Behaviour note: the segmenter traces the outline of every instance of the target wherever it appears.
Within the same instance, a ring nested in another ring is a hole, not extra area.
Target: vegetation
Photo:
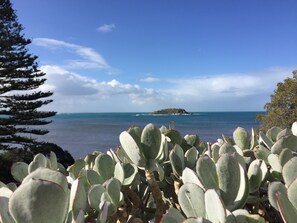
[[[150,221],[169,223],[217,223],[221,222],[232,223],[278,223],[282,222],[291,223],[296,222],[297,216],[297,199],[296,195],[297,187],[297,121],[290,129],[271,128],[265,135],[262,131],[257,137],[253,130],[251,136],[242,128],[237,128],[233,134],[233,138],[224,137],[211,145],[199,140],[198,135],[187,135],[183,137],[173,127],[169,129],[163,126],[159,129],[150,123],[142,129],[138,127],[133,127],[121,133],[119,138],[121,144],[116,151],[111,150],[106,153],[96,152],[88,155],[83,159],[76,160],[74,164],[66,169],[58,162],[55,153],[51,152],[48,157],[38,153],[29,165],[20,161],[13,165],[11,171],[14,178],[19,182],[19,186],[13,183],[7,184],[0,183],[0,222],[41,222],[45,223],[60,222],[74,222],[78,223],[89,222],[145,222]]]
[[[168,109],[163,109],[152,112],[149,114],[162,114],[177,115],[187,115],[192,113],[186,111],[185,109],[177,108],[166,108]]]
[[[283,83],[278,83],[277,88],[271,96],[271,101],[265,105],[266,115],[258,115],[258,119],[262,121],[260,128],[262,130],[267,130],[273,126],[278,126],[282,128],[286,128],[290,127],[297,117],[297,69],[293,73],[293,77],[285,79]]]
[[[45,82],[44,73],[38,69],[37,57],[28,52],[27,45],[31,43],[31,40],[25,38],[22,33],[23,27],[19,24],[15,13],[9,0],[0,0],[0,152],[0,180],[6,182],[12,179],[9,169],[13,162],[20,161],[30,162],[35,154],[42,152],[46,155],[51,150],[55,150],[61,162],[66,166],[72,163],[73,159],[69,153],[64,151],[56,145],[36,140],[34,136],[47,134],[48,130],[38,128],[35,126],[44,125],[52,122],[46,118],[53,116],[57,112],[47,111],[38,111],[39,108],[52,102],[52,99],[46,99],[54,93],[50,92],[43,92],[38,89]]]
[[[35,126],[48,124],[51,121],[44,119],[55,115],[56,112],[38,111],[39,108],[53,101],[47,98],[53,94],[52,92],[43,92],[38,89],[47,80],[43,78],[45,74],[38,69],[37,57],[28,52],[27,45],[31,43],[31,40],[25,38],[21,33],[23,29],[22,25],[18,23],[16,15],[9,0],[0,0],[0,64],[1,68],[0,79],[1,84],[0,89],[0,102],[1,106],[0,111],[0,150],[8,150],[16,148],[30,149],[31,146],[36,146],[43,143],[38,141],[31,135],[44,135],[49,131],[42,129],[37,129]]]

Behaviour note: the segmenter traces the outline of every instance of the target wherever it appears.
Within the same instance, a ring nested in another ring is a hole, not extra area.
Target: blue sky
[[[47,73],[47,81],[42,90],[54,90],[54,101],[44,109],[61,112],[109,112],[150,111],[166,107],[182,107],[190,111],[256,111],[263,110],[264,104],[269,101],[277,83],[291,76],[292,70],[297,69],[297,16],[296,12],[297,1],[263,0],[184,0],[67,0],[12,0],[20,22],[25,27],[24,35],[33,40],[29,51],[38,56],[41,69]]]

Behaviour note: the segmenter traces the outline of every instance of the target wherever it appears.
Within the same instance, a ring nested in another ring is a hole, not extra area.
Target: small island
[[[150,113],[152,115],[190,115],[193,113],[188,112],[184,109],[180,108],[165,108],[167,109],[163,109],[155,111]]]

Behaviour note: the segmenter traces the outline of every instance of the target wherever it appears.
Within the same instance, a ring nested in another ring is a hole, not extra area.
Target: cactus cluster
[[[119,137],[120,145],[116,150],[110,150],[105,153],[96,151],[82,159],[76,160],[74,164],[66,169],[57,161],[56,155],[52,152],[48,158],[41,154],[37,154],[30,164],[19,162],[12,165],[11,172],[17,183],[4,184],[0,182],[0,223],[21,223],[25,222],[38,223],[71,223],[94,222],[98,223],[113,222],[163,222],[167,223],[198,222],[213,223],[284,222],[292,223],[297,221],[297,121],[290,128],[282,129],[274,126],[265,133],[252,130],[251,135],[244,129],[239,127],[233,132],[233,137],[224,136],[213,143],[205,143],[196,135],[188,135],[182,136],[171,124],[169,128],[163,126],[159,128],[150,123],[143,128],[135,126],[121,133]]]

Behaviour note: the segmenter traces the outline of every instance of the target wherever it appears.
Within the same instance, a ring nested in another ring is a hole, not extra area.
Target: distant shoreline
[[[165,109],[158,110],[150,113],[148,114],[152,115],[190,115],[193,113],[188,112],[184,109],[180,108],[167,108]]]

